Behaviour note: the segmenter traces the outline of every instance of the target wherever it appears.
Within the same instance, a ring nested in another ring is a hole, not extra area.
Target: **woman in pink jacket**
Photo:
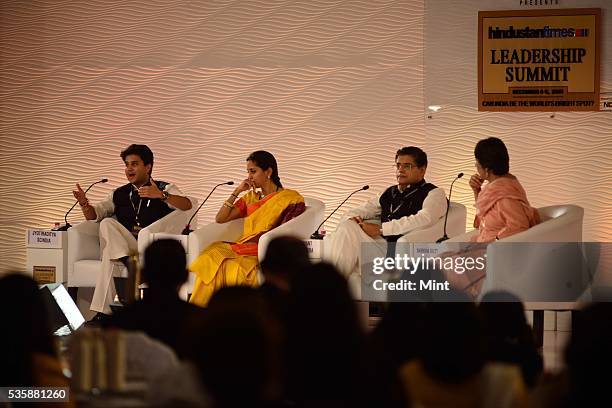
[[[503,141],[497,138],[492,137],[478,141],[474,151],[477,173],[470,178],[469,184],[474,193],[477,209],[474,227],[479,229],[479,235],[472,240],[478,242],[489,242],[507,237],[528,229],[541,221],[537,210],[530,205],[525,191],[515,176],[509,173],[509,157],[507,149]]]

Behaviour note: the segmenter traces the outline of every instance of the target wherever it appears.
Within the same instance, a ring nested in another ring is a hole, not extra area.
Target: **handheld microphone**
[[[52,229],[55,231],[67,231],[72,225],[68,223],[67,218],[67,217],[72,210],[76,205],[78,202],[78,200],[76,200],[72,207],[67,212],[64,217],[65,223],[63,226],[56,228]],[[100,183],[104,183],[108,182],[108,178],[104,178],[91,184],[85,191],[84,193],[86,193],[95,185]]]
[[[220,186],[225,185],[233,185],[234,183],[233,181],[229,181],[227,182],[221,183],[214,186],[213,188],[200,205],[189,220],[182,232],[182,235],[188,235],[194,230],[190,229],[190,225],[194,218],[197,214],[204,204],[215,190],[217,188]]]
[[[317,227],[316,231],[312,234],[310,238],[313,239],[323,239],[323,235],[319,232],[320,229],[324,224],[342,205],[352,196],[356,193],[360,191],[364,191],[369,189],[369,185],[365,185],[359,189],[354,191],[332,211],[328,217],[326,217],[324,221]]]
[[[439,238],[436,242],[436,243],[440,243],[450,238],[447,236],[447,231],[446,231],[448,215],[449,214],[450,202],[452,194],[452,189],[454,184],[459,178],[463,177],[464,173],[460,172],[456,177],[451,184],[450,188],[449,195],[447,202],[447,207],[445,216],[444,227],[444,231],[443,229],[444,234],[443,237]]]

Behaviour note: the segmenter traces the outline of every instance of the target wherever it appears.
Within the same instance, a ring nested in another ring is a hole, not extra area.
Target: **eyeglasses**
[[[419,167],[415,164],[411,163],[395,163],[393,167],[397,170],[401,169],[406,170],[410,170],[413,168]]]

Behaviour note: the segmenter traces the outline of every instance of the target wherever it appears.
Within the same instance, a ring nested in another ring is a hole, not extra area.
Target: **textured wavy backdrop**
[[[176,181],[185,193],[201,198],[218,182],[244,177],[244,160],[250,151],[262,148],[272,151],[279,159],[282,182],[306,195],[322,198],[330,211],[348,192],[366,183],[373,187],[348,202],[353,205],[393,182],[392,159],[398,145],[423,145],[433,156],[429,180],[444,186],[453,173],[471,164],[470,153],[473,142],[493,128],[509,141],[515,167],[536,205],[574,201],[587,208],[586,239],[610,240],[610,114],[563,114],[553,121],[542,115],[486,115],[475,113],[474,65],[465,55],[476,45],[469,33],[475,25],[474,13],[458,11],[455,15],[436,6],[432,10],[461,30],[456,38],[468,41],[455,50],[450,41],[439,50],[459,54],[453,66],[468,73],[461,77],[431,72],[449,83],[426,82],[425,72],[435,68],[424,63],[424,52],[435,38],[425,32],[426,12],[425,1],[368,0],[299,2],[279,0],[181,2],[177,1],[114,1],[2,2],[0,32],[0,108],[1,154],[0,272],[25,267],[24,230],[28,226],[51,227],[72,203],[70,191],[75,182],[86,184],[107,176],[110,182],[91,191],[90,198],[97,201],[125,180],[118,152],[131,142],[148,143],[156,153],[155,178]],[[425,99],[439,86],[453,90],[453,98],[440,102],[449,106],[429,121],[424,116]],[[209,223],[228,190],[211,198],[198,219]],[[459,184],[457,197],[467,204],[471,202],[464,184]],[[593,153],[589,158],[574,154],[576,139],[581,153]],[[329,221],[327,228],[333,230],[338,216]],[[81,218],[77,211],[69,218],[74,222]]]
[[[473,147],[478,140],[490,136],[502,137],[509,149],[511,170],[522,182],[532,204],[537,207],[571,202],[585,208],[583,238],[588,241],[612,241],[612,116],[612,112],[502,113],[477,111],[477,12],[485,9],[481,0],[463,0],[455,2],[440,0],[426,0],[425,5],[425,18],[424,53],[425,79],[424,96],[425,106],[438,105],[443,107],[425,121],[428,152],[432,161],[430,176],[437,179],[450,179],[461,170],[468,176],[474,173]],[[612,98],[612,12],[611,3],[607,0],[582,1],[576,0],[563,0],[562,8],[602,7],[601,56],[601,93]],[[471,203],[473,196],[466,179],[456,183],[456,198],[463,203]],[[518,1],[498,1],[488,9],[520,9]],[[474,208],[468,205],[468,219],[473,219]]]

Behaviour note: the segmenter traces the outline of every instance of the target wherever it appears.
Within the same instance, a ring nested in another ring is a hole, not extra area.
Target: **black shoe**
[[[101,326],[110,319],[110,315],[105,314],[101,312],[97,312],[95,316],[84,324],[89,327],[99,327]]]

